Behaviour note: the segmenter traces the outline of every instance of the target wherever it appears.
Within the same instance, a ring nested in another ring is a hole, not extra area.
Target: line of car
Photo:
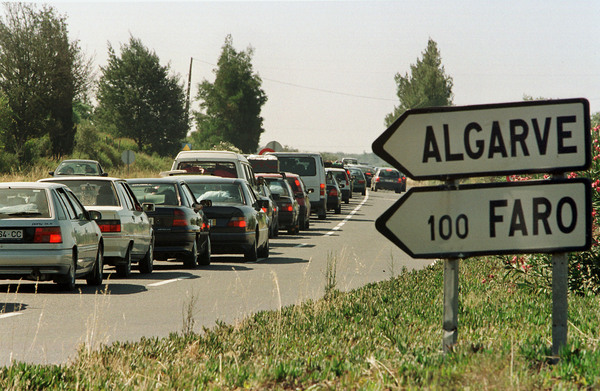
[[[188,158],[183,165],[174,164],[173,169],[157,178],[141,178],[123,179],[108,176],[96,161],[76,160],[63,161],[50,177],[34,182],[0,183],[0,278],[54,281],[63,291],[75,290],[77,278],[85,278],[88,285],[102,285],[105,265],[115,266],[117,278],[130,278],[135,263],[140,273],[152,273],[155,260],[182,262],[185,268],[210,265],[212,254],[242,254],[246,262],[269,257],[270,239],[276,238],[282,229],[293,235],[309,228],[311,212],[322,218],[323,209],[341,213],[341,203],[347,203],[354,193],[365,194],[367,186],[364,174],[341,168],[325,168],[322,160],[302,155],[286,155],[295,164],[304,164],[301,168],[316,177],[313,186],[307,186],[304,176],[293,172],[279,171],[279,159],[271,156],[267,159],[278,162],[270,169],[254,171],[251,161],[240,155],[231,153],[200,153],[195,159]],[[310,197],[316,193],[316,205]],[[321,168],[325,174],[315,174]]]

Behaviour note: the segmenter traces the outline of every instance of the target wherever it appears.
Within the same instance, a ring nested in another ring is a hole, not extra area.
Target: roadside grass
[[[173,333],[167,338],[145,338],[135,343],[115,343],[95,351],[82,348],[74,362],[64,365],[33,365],[18,363],[0,369],[0,388],[7,390],[38,389],[66,390],[81,389],[105,390],[172,389],[184,390],[203,389],[458,389],[595,389],[600,387],[599,319],[600,303],[596,296],[569,296],[569,340],[557,364],[551,364],[551,296],[522,290],[512,281],[504,279],[503,263],[497,258],[477,258],[460,261],[459,343],[445,356],[441,349],[443,262],[418,271],[403,270],[388,280],[347,292],[336,291],[334,280],[334,260],[330,257],[326,281],[330,289],[323,299],[258,313],[234,325],[219,323],[198,333]]]

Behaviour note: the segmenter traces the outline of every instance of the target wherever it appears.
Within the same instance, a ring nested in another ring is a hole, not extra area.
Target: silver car
[[[131,274],[132,262],[138,262],[140,273],[151,273],[153,269],[154,247],[154,235],[152,225],[144,210],[153,209],[154,204],[140,204],[125,180],[111,177],[77,177],[46,178],[39,182],[53,182],[65,184],[69,187],[88,210],[95,210],[101,212],[103,218],[97,222],[103,234],[105,246],[104,250],[105,264],[115,265],[118,277],[128,278]]]
[[[96,286],[102,284],[103,252],[103,240],[101,232],[95,220],[102,218],[100,212],[88,212],[73,193],[65,185],[48,183],[14,182],[16,183],[0,183],[0,279],[26,279],[43,281],[52,280],[57,283],[61,289],[71,291],[75,289],[77,278],[86,278],[88,285]]]

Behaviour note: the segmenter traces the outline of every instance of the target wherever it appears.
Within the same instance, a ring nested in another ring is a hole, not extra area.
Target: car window
[[[75,212],[76,218],[78,219],[82,219],[87,217],[84,207],[81,204],[77,199],[75,195],[70,191],[68,190],[64,192],[67,196]]]
[[[130,187],[134,193],[139,202],[146,203],[153,203],[156,205],[170,205],[179,206],[179,203],[175,186],[173,183],[129,183]]]
[[[210,175],[235,178],[239,177],[236,168],[235,163],[223,161],[224,162],[206,161],[192,161],[188,162],[180,162],[176,168],[187,172],[202,175]]]
[[[274,194],[278,194],[280,196],[292,196],[289,192],[289,188],[286,184],[285,180],[279,179],[274,179],[270,180],[266,180],[269,186],[270,191]]]
[[[303,176],[316,176],[316,160],[312,157],[300,157],[278,156],[280,164],[281,171],[291,172]]]
[[[4,218],[14,216],[21,218],[49,218],[50,216],[47,194],[45,189],[30,189],[6,188],[0,190],[0,218]]]
[[[76,219],[77,215],[66,194],[64,189],[58,189],[57,192],[60,202],[61,202],[64,209],[67,214],[67,218],[71,220]]]
[[[100,175],[100,170],[98,165],[92,162],[63,162],[57,167],[56,174],[61,175]]]
[[[52,182],[65,184],[76,196],[81,203],[86,206],[119,206],[120,204],[112,184],[110,181],[100,181],[87,179],[79,180],[75,180],[53,179]]]
[[[186,200],[186,204],[191,207],[196,202],[193,191],[187,184],[183,184],[182,187],[182,194],[183,196]]]
[[[120,196],[119,198],[123,199],[124,203],[125,203],[124,208],[131,211],[135,211],[136,210],[135,205],[135,203],[132,198],[124,187],[122,183],[116,182],[115,187]]]
[[[218,183],[205,183],[201,184],[189,184],[197,198],[198,201],[205,200],[211,200],[215,204],[247,204],[248,201],[246,200],[240,185],[239,183],[228,183],[224,184]]]

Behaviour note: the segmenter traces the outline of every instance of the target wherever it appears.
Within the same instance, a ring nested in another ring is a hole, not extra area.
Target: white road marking
[[[16,312],[12,313],[0,314],[0,319],[8,318],[11,317],[21,315],[23,315],[23,313],[19,313]]]
[[[154,287],[163,285],[180,281],[181,280],[188,279],[192,277],[181,277],[179,278],[171,279],[158,282],[146,285],[149,287]]]
[[[343,227],[345,223],[351,219],[360,209],[366,202],[368,199],[368,193],[369,195],[368,191],[365,196],[358,206],[354,209],[336,226],[330,231],[323,235],[326,236],[330,236],[335,233],[335,231],[339,230]]]

